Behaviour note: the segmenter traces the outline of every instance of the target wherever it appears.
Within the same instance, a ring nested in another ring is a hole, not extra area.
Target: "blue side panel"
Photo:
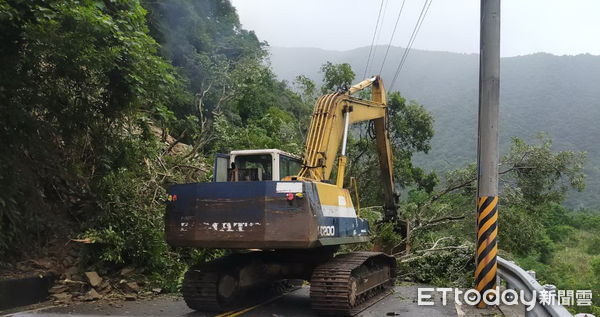
[[[304,182],[289,182],[288,186],[281,186],[287,182],[265,181],[253,182],[218,182],[175,185],[169,188],[169,200],[167,204],[166,223],[166,232],[167,240],[171,245],[180,246],[231,248],[308,248],[316,245],[316,232],[317,222],[310,209],[309,199],[304,196]]]
[[[322,210],[316,187],[314,183],[308,183],[305,189],[307,196],[311,197],[310,201],[312,209],[317,218],[318,230],[318,234],[319,238],[354,237],[365,237],[369,236],[369,224],[367,220],[360,218],[334,217],[327,217],[323,216]]]
[[[268,192],[270,196],[275,196],[275,186],[276,182],[268,181],[254,182],[228,182],[206,183],[196,183],[173,185],[168,190],[169,194],[174,194],[181,195],[181,198],[197,199],[198,198],[216,198],[220,199],[247,198],[263,197]]]
[[[302,184],[299,188],[290,183],[273,181],[257,181],[255,182],[220,182],[184,184],[171,186],[168,191],[169,196],[167,204],[166,223],[166,232],[167,240],[171,245],[179,246],[230,248],[308,248],[327,245],[361,242],[368,240],[369,230],[367,221],[359,218],[339,217],[324,217],[314,182],[294,182]]]
[[[217,221],[223,221],[228,218],[232,219],[243,219],[247,222],[253,221],[257,222],[261,221],[264,216],[265,198],[273,195],[275,186],[274,182],[217,182],[213,183],[202,183],[175,185],[169,188],[169,194],[177,197],[177,200],[168,205],[168,215],[175,216],[184,214],[191,216],[193,215],[206,222]]]
[[[321,217],[319,220],[319,224],[320,228],[326,227],[326,229],[320,229],[320,237],[344,237],[365,236],[369,236],[369,224],[365,219],[359,218],[330,217],[329,217]],[[329,230],[327,227],[331,228],[332,226],[334,229],[333,233],[330,228]]]

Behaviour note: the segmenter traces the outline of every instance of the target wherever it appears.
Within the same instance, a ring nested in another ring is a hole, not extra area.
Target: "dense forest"
[[[133,0],[32,1],[0,0],[0,110],[0,269],[17,269],[16,263],[38,257],[60,257],[70,247],[77,255],[77,268],[82,272],[93,270],[109,275],[125,267],[136,267],[150,287],[159,286],[169,291],[177,291],[186,266],[224,254],[227,250],[174,249],[165,244],[163,231],[166,187],[173,183],[208,181],[211,177],[213,154],[234,149],[275,148],[301,154],[313,103],[319,94],[333,92],[359,80],[355,73],[362,73],[359,65],[334,58],[304,65],[286,81],[279,80],[270,66],[268,46],[253,32],[242,28],[235,10],[228,0],[137,1]],[[354,128],[349,144],[349,174],[359,178],[360,203],[373,226],[373,242],[351,248],[380,248],[396,255],[403,280],[464,287],[473,284],[475,167],[466,151],[472,150],[463,133],[459,143],[440,144],[437,134],[447,141],[452,134],[439,123],[462,119],[461,127],[475,127],[470,117],[458,117],[459,111],[446,107],[460,99],[462,107],[471,107],[477,83],[464,87],[472,74],[463,71],[463,81],[434,79],[440,87],[425,87],[417,84],[425,78],[449,76],[461,65],[456,61],[428,73],[413,65],[400,81],[419,87],[424,98],[410,89],[389,89],[390,126],[398,186],[403,189],[400,217],[411,224],[411,237],[399,236],[394,223],[380,223],[381,201],[374,141],[368,123]],[[598,313],[600,281],[600,216],[592,211],[572,211],[563,206],[568,191],[583,191],[588,167],[583,149],[559,142],[559,148],[551,144],[563,134],[533,138],[529,130],[514,135],[504,146],[502,161],[502,193],[499,241],[503,255],[537,271],[541,280],[565,289],[594,289],[595,306],[578,308]],[[438,153],[448,164],[442,168],[424,159]],[[412,252],[395,253],[399,244],[410,245]],[[454,91],[454,101],[446,100],[449,91]],[[471,96],[461,100],[463,88]],[[533,113],[522,113],[523,121]],[[549,104],[557,95],[545,98]],[[565,94],[575,101],[574,92]]]

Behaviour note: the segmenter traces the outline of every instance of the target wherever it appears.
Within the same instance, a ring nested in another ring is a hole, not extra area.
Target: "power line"
[[[394,28],[389,41],[381,66],[379,73],[380,74],[382,73],[392,42],[401,16],[404,6],[406,0],[403,0],[402,4],[399,11],[395,24]]]
[[[384,24],[385,19],[388,5],[391,0],[385,0],[384,3],[383,14],[381,18],[381,24],[377,37],[376,43],[378,43],[379,40],[381,36],[381,30]],[[374,51],[375,51],[377,47],[376,45]]]
[[[399,75],[403,67],[410,52],[413,44],[416,38],[427,13],[431,4],[433,0],[425,0],[424,4],[412,34],[403,53],[400,63],[397,69],[391,85],[390,87],[392,87]]]
[[[394,77],[390,86],[390,90],[394,85],[405,62],[418,33],[427,13],[431,4],[433,0],[425,0],[424,4],[416,24],[414,28],[410,38],[404,51],[399,65],[397,69]]]
[[[388,5],[390,1],[391,0],[384,0],[384,3],[383,14],[381,18],[381,21],[379,29],[376,39],[371,60],[369,62],[372,67],[374,63],[376,58],[377,51],[379,40],[381,37],[382,31],[384,24]],[[369,71],[368,69],[367,72]]]
[[[383,4],[384,0],[381,0],[379,11],[375,28],[372,39],[372,41],[370,49],[369,54],[365,68],[363,78],[366,78],[366,76],[373,49],[373,47],[379,24],[379,22],[383,6]]]
[[[406,61],[411,49],[418,34],[425,18],[428,12],[430,6],[433,0],[429,0],[431,1],[429,2],[417,29],[415,35],[410,43],[408,51],[406,51],[406,54],[404,59],[400,67],[400,71],[402,70],[403,66]]]

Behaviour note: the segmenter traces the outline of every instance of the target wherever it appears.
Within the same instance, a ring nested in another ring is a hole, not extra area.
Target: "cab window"
[[[239,176],[238,180],[243,181],[272,180],[272,156],[269,154],[265,154],[263,155],[244,155],[235,157],[235,166],[237,170]]]
[[[281,179],[287,176],[296,176],[300,170],[301,166],[301,164],[299,160],[284,155],[280,155],[280,179]]]

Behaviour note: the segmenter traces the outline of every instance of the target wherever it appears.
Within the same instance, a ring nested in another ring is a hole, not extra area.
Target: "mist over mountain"
[[[586,167],[586,190],[581,193],[570,193],[567,202],[572,207],[600,207],[600,126],[597,121],[600,117],[600,56],[589,55],[562,56],[540,53],[501,59],[500,131],[501,155],[505,152],[512,136],[532,140],[542,131],[554,139],[554,150],[567,150],[586,151],[588,155]],[[476,160],[477,99],[478,91],[478,55],[434,51],[412,50],[394,86],[390,87],[404,48],[392,47],[381,73],[388,90],[399,90],[403,96],[421,103],[434,114],[436,134],[432,141],[432,149],[429,154],[417,156],[417,163],[425,168],[445,170],[459,167]],[[292,82],[297,75],[304,74],[319,84],[321,80],[320,65],[328,61],[335,63],[350,63],[359,80],[364,75],[369,46],[347,51],[331,51],[314,48],[293,48],[271,47],[271,66],[279,78]],[[366,76],[379,73],[386,47],[380,45],[374,49],[374,59]]]

